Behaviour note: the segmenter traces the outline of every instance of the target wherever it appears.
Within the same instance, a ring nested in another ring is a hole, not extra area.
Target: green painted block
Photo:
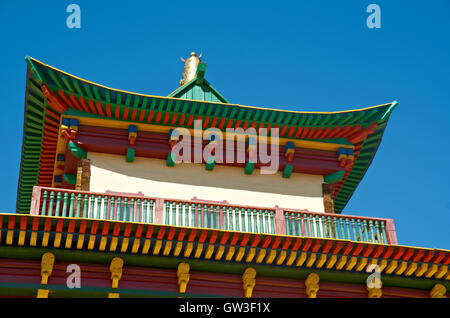
[[[341,170],[324,176],[324,182],[329,183],[335,183],[340,181],[343,177],[345,173],[345,170]]]
[[[76,157],[79,159],[87,158],[87,151],[82,148],[73,142],[71,140],[68,144],[69,151]]]
[[[209,157],[208,158],[206,164],[206,170],[212,171],[214,169],[215,163],[215,157],[213,156]]]
[[[283,172],[283,178],[290,178],[291,174],[292,176],[293,166],[288,164],[287,164],[284,169]]]
[[[64,174],[63,177],[65,181],[69,184],[74,185],[76,184],[76,179],[77,175],[75,174]]]
[[[170,167],[173,167],[175,164],[175,154],[174,154],[171,152],[169,152],[166,162],[166,165]]]
[[[135,157],[135,149],[133,148],[128,148],[127,151],[126,158],[126,162],[133,162]]]
[[[251,175],[253,173],[254,169],[254,163],[252,162],[247,162],[245,166],[245,174]]]

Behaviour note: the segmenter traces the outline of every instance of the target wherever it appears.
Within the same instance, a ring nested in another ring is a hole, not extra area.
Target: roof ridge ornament
[[[201,61],[202,54],[200,54],[197,58],[197,54],[193,51],[190,55],[190,57],[186,59],[180,58],[183,63],[185,63],[183,75],[182,73],[182,80],[180,80],[180,86],[182,86],[190,81],[195,78],[197,70],[198,65]]]

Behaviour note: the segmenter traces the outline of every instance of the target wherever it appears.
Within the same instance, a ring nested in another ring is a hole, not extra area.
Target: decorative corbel
[[[445,286],[439,283],[434,285],[430,292],[430,297],[433,298],[446,298],[446,294],[447,290]]]
[[[190,267],[188,263],[183,262],[178,265],[177,273],[179,290],[180,293],[184,293],[186,292],[186,288],[190,278],[189,270],[190,272]]]
[[[293,159],[295,152],[295,145],[292,141],[288,141],[285,146],[285,156],[288,162],[291,162]]]
[[[174,145],[179,141],[179,135],[178,130],[174,129],[171,129],[169,132],[169,143],[170,149],[173,149]]]
[[[381,280],[378,279],[378,284],[374,284],[372,285],[377,285],[379,286],[375,286],[371,287],[367,286],[368,294],[368,298],[380,298],[382,295],[382,284]]]
[[[138,129],[136,125],[129,125],[128,130],[128,138],[130,145],[134,145],[137,137],[137,133]]]
[[[113,258],[110,264],[110,270],[111,274],[112,286],[113,289],[118,288],[118,283],[122,276],[122,271],[124,262],[123,262],[122,258],[116,257],[114,258]]]
[[[55,257],[53,253],[47,252],[42,255],[41,264],[41,284],[46,286],[48,282],[48,278],[51,276],[54,263],[55,259]],[[49,290],[47,289],[38,289],[37,294],[37,298],[48,298]]]
[[[48,252],[43,254],[41,261],[41,284],[46,285],[48,282],[48,278],[51,276],[54,263],[55,259],[55,257],[53,253]]]
[[[247,298],[251,298],[254,286],[255,286],[256,282],[255,278],[256,276],[256,270],[251,267],[246,269],[242,277],[244,296]]]
[[[69,139],[71,140],[75,139],[76,135],[78,131],[79,124],[79,120],[75,118],[71,118],[69,121],[70,126],[69,129]]]
[[[306,289],[306,293],[308,298],[315,298],[317,297],[317,293],[319,290],[319,283],[320,279],[318,274],[314,273],[310,273],[307,278],[305,282]]]

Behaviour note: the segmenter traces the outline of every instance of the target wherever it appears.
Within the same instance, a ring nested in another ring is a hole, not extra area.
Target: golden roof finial
[[[183,75],[182,73],[182,80],[180,80],[180,84],[181,86],[185,84],[195,78],[198,65],[201,61],[202,54],[200,54],[197,58],[197,54],[194,52],[190,53],[190,57],[185,60],[181,57],[181,61],[185,63]]]

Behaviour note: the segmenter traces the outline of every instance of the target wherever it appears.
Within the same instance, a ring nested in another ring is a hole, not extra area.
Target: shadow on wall
[[[204,188],[209,186],[209,191],[213,190],[216,196],[229,200],[229,195],[221,194],[220,191],[235,190],[243,191],[260,192],[272,195],[295,196],[314,198],[322,198],[322,176],[293,173],[289,179],[283,178],[281,171],[271,175],[262,175],[256,168],[252,175],[246,175],[243,168],[216,165],[213,171],[207,171],[204,164],[191,164],[187,163],[177,164],[173,167],[167,167],[164,160],[138,157],[131,163],[125,162],[124,156],[91,152],[87,155],[91,161],[91,191],[104,191],[108,189],[113,191],[128,192],[136,192],[141,191],[146,195],[151,195],[148,190],[149,186],[158,187],[158,181],[162,187],[173,186],[174,191],[180,184],[184,185]],[[165,197],[176,197],[169,192]]]

